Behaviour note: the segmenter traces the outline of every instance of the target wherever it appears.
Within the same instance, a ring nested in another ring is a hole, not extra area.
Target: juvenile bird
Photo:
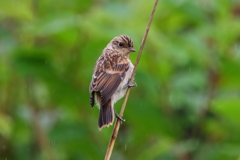
[[[125,35],[121,35],[114,38],[108,44],[103,51],[102,55],[98,59],[95,66],[94,71],[90,85],[90,104],[93,108],[95,101],[100,109],[100,113],[98,123],[98,127],[100,131],[104,127],[112,125],[114,120],[114,114],[118,118],[122,120],[115,112],[114,107],[114,103],[124,96],[128,87],[132,87],[136,85],[134,81],[133,85],[128,84],[134,68],[132,63],[129,58],[129,53],[137,51],[133,47],[133,42],[129,36]]]

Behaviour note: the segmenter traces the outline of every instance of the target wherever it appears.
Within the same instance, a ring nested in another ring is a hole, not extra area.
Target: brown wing
[[[103,62],[98,62],[96,67],[95,68],[94,74],[90,85],[90,91],[91,97],[90,95],[91,102],[91,106],[94,106],[94,96],[95,92],[100,92],[101,104],[105,104],[112,96],[125,76],[125,74],[129,67],[128,64],[127,58],[123,57],[117,57],[120,55],[115,55],[115,57],[112,53],[111,57],[106,57],[102,58],[100,57],[98,61],[102,61]]]

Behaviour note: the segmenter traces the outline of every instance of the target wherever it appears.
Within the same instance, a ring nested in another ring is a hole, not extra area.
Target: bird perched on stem
[[[132,63],[129,58],[129,53],[137,51],[133,47],[133,42],[129,36],[125,35],[121,35],[113,38],[103,51],[102,55],[98,59],[95,66],[94,71],[90,85],[90,104],[93,108],[95,101],[100,109],[100,113],[98,123],[98,127],[100,131],[103,127],[112,125],[114,119],[114,115],[123,121],[115,112],[114,107],[114,103],[124,96],[128,87],[132,87],[136,85],[135,82],[131,85],[129,83],[134,67]]]

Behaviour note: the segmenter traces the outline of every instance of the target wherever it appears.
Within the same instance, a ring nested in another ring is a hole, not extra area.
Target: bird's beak
[[[135,52],[137,51],[133,48],[130,48],[130,52]]]

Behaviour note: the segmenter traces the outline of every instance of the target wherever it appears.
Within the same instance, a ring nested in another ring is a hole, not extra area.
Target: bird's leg
[[[123,89],[124,89],[128,87],[129,88],[137,86],[136,82],[133,81],[131,85],[129,80],[128,82],[124,87],[123,85]]]
[[[119,114],[116,113],[115,108],[114,111],[116,118],[120,119],[122,121],[120,122],[125,122],[126,120],[121,118],[119,115]]]

